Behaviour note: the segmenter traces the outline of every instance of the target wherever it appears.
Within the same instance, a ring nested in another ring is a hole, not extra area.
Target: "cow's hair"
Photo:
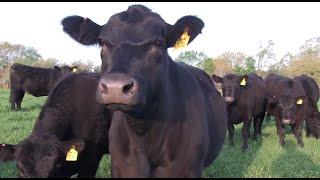
[[[289,80],[288,82],[288,86],[289,88],[293,88],[294,82],[295,81]]]

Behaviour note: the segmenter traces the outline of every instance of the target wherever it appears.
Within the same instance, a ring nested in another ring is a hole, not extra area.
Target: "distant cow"
[[[304,145],[302,138],[302,126],[304,121],[305,115],[307,108],[307,100],[305,90],[297,80],[286,77],[280,76],[276,83],[271,87],[273,88],[268,87],[268,96],[272,97],[273,105],[272,113],[275,117],[277,132],[279,136],[279,142],[283,147],[285,144],[284,140],[285,136],[285,132],[284,125],[290,125],[293,132],[297,141],[299,146],[303,147]]]
[[[16,145],[5,145],[0,148],[0,161],[7,161],[16,160],[18,171],[20,177],[69,177],[77,173],[79,177],[94,177],[103,154],[108,153],[108,140],[107,136],[111,121],[111,112],[102,105],[96,102],[96,90],[99,78],[99,74],[90,74],[81,73],[77,74],[73,74],[63,79],[50,93],[38,117],[31,134],[25,139]],[[71,150],[76,150],[79,156],[67,156],[68,152],[72,154]],[[75,158],[76,161],[66,161]]]
[[[27,92],[36,97],[43,96],[47,96],[52,89],[59,80],[77,69],[77,66],[72,67],[66,66],[60,67],[56,66],[52,69],[46,69],[28,66],[20,64],[14,63],[10,68],[10,83],[11,89],[10,94],[11,110],[21,110],[21,103],[24,96],[25,92]]]
[[[250,132],[250,127],[252,118],[253,118],[254,130],[254,134],[252,138],[256,140],[258,133],[261,137],[261,128],[262,124],[265,114],[267,102],[266,95],[266,88],[262,78],[252,72],[251,74],[247,75],[240,76],[233,74],[227,74],[222,78],[216,75],[212,75],[212,79],[217,83],[221,83],[223,96],[227,103],[228,121],[228,126],[229,140],[231,145],[233,145],[234,128],[234,124],[238,124],[243,122],[243,126],[242,133],[243,141],[242,150],[245,151],[248,147],[248,140]]]
[[[294,78],[295,80],[299,81],[301,85],[304,89],[308,99],[307,100],[307,109],[305,117],[306,125],[306,135],[308,138],[311,134],[317,138],[319,138],[320,136],[320,115],[317,104],[319,100],[319,87],[314,79],[308,76],[304,75],[301,75]]]
[[[105,25],[101,26],[86,18],[75,16],[66,17],[62,22],[64,31],[81,44],[87,45],[100,44],[101,48],[102,67],[101,71],[102,75],[98,85],[97,98],[102,104],[106,104],[109,109],[116,110],[113,117],[109,133],[109,148],[111,157],[112,177],[201,177],[204,168],[210,165],[217,156],[222,148],[226,131],[227,120],[225,103],[211,81],[210,77],[203,71],[185,64],[179,64],[172,60],[168,54],[168,48],[185,44],[192,41],[201,31],[204,26],[202,20],[194,16],[184,16],[173,25],[168,24],[158,15],[146,7],[139,5],[134,5],[123,11],[112,16]]]

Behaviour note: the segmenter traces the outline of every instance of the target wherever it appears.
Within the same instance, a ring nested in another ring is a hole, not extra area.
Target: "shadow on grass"
[[[249,149],[245,152],[242,152],[242,145],[243,141],[242,136],[242,131],[243,123],[241,123],[235,126],[234,146],[229,146],[229,140],[228,133],[226,133],[224,145],[221,152],[217,158],[210,167],[206,168],[203,174],[203,177],[220,177],[224,178],[237,177],[244,177],[246,172],[248,168],[253,162],[262,145],[263,138],[268,138],[269,135],[263,132],[262,128],[262,137],[258,136],[257,142],[252,139],[253,131],[253,126],[251,123],[250,132],[251,136],[248,140]],[[271,124],[267,126],[272,126]],[[263,126],[266,126],[264,123]]]
[[[295,141],[291,140],[286,140],[286,145],[282,148],[283,152],[272,162],[271,173],[272,171],[272,177],[277,177],[281,178],[285,177],[289,178],[308,177],[319,177],[320,175],[320,164],[314,163],[311,156],[303,152],[302,151]]]

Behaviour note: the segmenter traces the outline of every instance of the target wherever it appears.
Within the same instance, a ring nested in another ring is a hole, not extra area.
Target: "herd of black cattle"
[[[111,154],[111,177],[200,177],[204,168],[210,166],[221,150],[228,128],[229,140],[233,146],[234,125],[243,122],[242,134],[243,138],[242,150],[247,151],[250,125],[253,119],[254,133],[252,137],[256,140],[261,133],[261,127],[266,114],[268,120],[272,114],[275,119],[280,144],[284,145],[285,125],[289,125],[299,145],[303,147],[302,135],[303,123],[306,123],[307,136],[320,137],[320,114],[317,107],[319,96],[319,87],[313,78],[303,75],[293,78],[270,74],[264,79],[255,74],[240,76],[231,74],[221,77],[214,75],[210,76],[201,70],[185,64],[174,62],[168,54],[167,49],[175,46],[182,33],[187,31],[191,42],[201,31],[204,26],[202,20],[194,16],[184,16],[173,25],[168,24],[158,15],[142,5],[135,5],[122,12],[113,15],[105,25],[101,26],[86,18],[78,16],[69,16],[62,20],[63,30],[78,42],[84,45],[100,44],[102,62],[101,73],[74,73],[75,67],[56,67],[52,69],[44,69],[15,64],[10,68],[10,101],[12,110],[19,110],[25,92],[38,96],[48,96],[29,136],[16,145],[4,144],[0,147],[0,162],[16,161],[19,177],[70,177],[76,173],[80,177],[94,177],[103,154]],[[222,95],[216,90],[215,83],[222,83]]]

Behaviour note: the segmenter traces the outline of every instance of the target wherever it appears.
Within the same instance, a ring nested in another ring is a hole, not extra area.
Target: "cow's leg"
[[[258,123],[257,127],[258,127],[257,131],[258,135],[260,135],[261,137],[262,133],[262,125],[264,120],[265,114],[266,113],[262,113],[259,117],[258,119]]]
[[[250,127],[252,119],[252,117],[247,115],[244,115],[243,118],[243,124],[242,133],[243,141],[242,150],[243,152],[247,150],[248,148],[248,142]]]
[[[279,135],[279,142],[281,146],[284,146],[285,144],[284,140],[285,136],[285,130],[283,124],[281,122],[280,117],[276,116],[275,117],[277,131],[278,137]]]
[[[305,146],[304,145],[302,138],[302,124],[304,124],[298,121],[293,128],[293,132],[294,134],[298,144],[301,148]]]
[[[21,110],[21,105],[25,92],[26,91],[20,90],[17,97],[17,110]]]
[[[258,123],[259,119],[258,117],[254,117],[253,122],[254,133],[253,136],[253,140],[257,140],[258,129],[259,121]]]
[[[102,155],[101,151],[97,145],[89,144],[91,145],[87,145],[86,151],[81,161],[79,172],[77,177],[80,178],[94,178],[98,169],[100,160],[101,160],[103,153]]]
[[[309,138],[311,134],[311,133],[308,123],[307,122],[305,123],[306,127],[306,137]]]
[[[228,126],[228,130],[229,142],[231,146],[234,146],[233,138],[234,134],[234,127],[233,123],[228,120],[227,122]]]
[[[270,112],[270,108],[271,109],[269,104],[267,104],[267,107],[265,115],[266,114],[265,118],[266,116],[266,122],[269,123],[270,121],[271,116]]]
[[[17,94],[16,89],[15,91],[12,87],[10,91],[10,96],[11,110],[15,110],[16,101],[17,97],[16,99]]]

